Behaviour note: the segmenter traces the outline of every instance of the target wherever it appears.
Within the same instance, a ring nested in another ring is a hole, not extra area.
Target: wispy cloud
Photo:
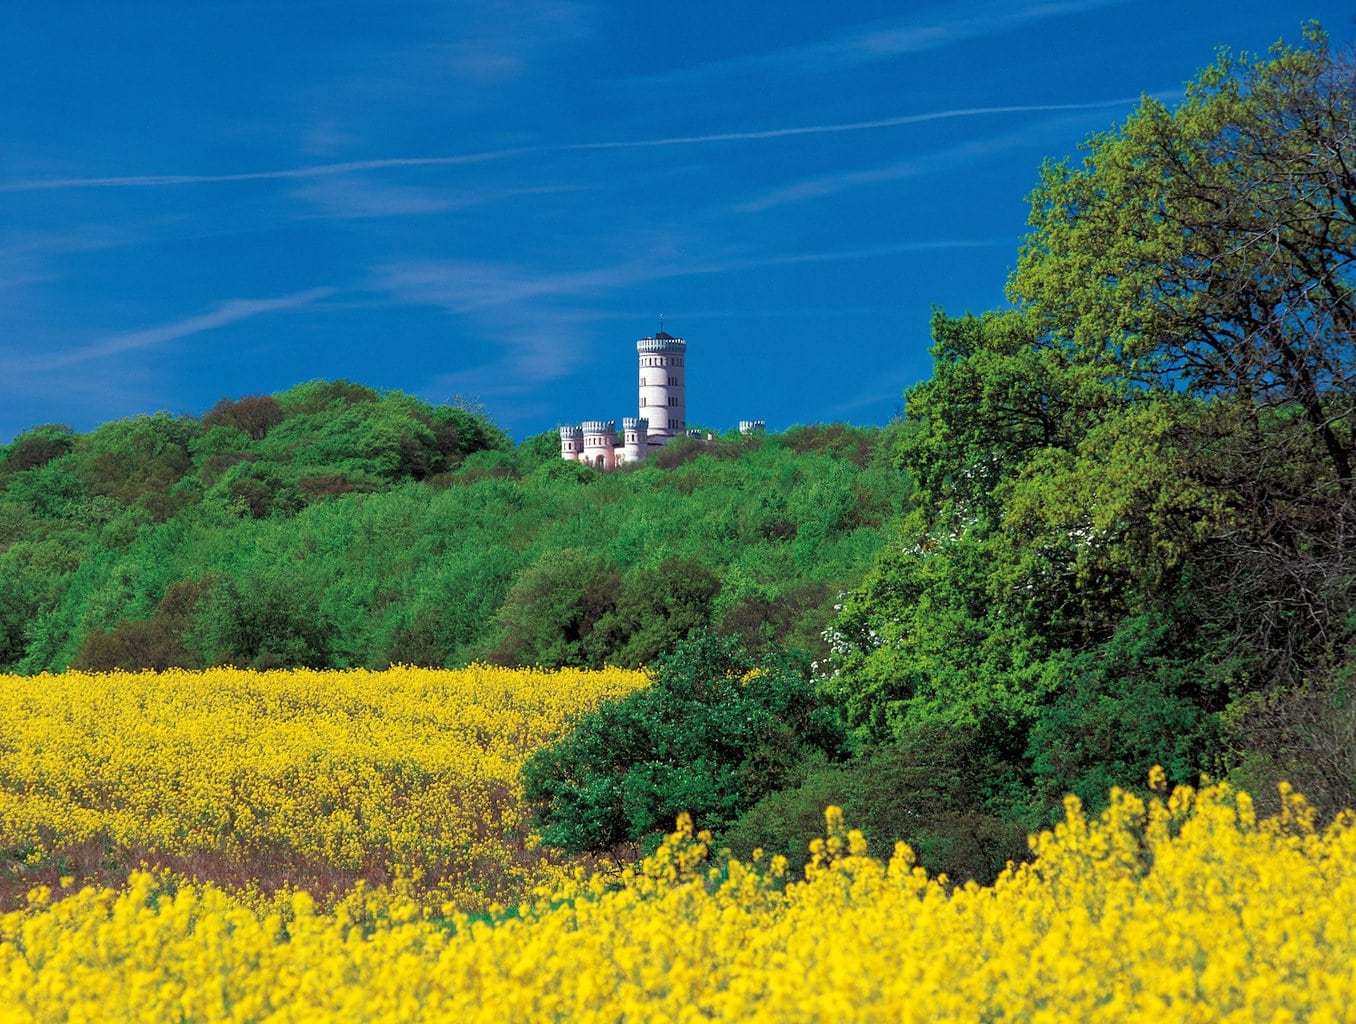
[[[585,186],[552,185],[517,188],[487,187],[459,188],[436,188],[391,184],[369,176],[346,175],[300,184],[293,193],[295,197],[315,207],[318,216],[331,220],[424,216],[533,197],[583,191]]]
[[[757,213],[788,204],[826,197],[854,188],[921,177],[937,173],[961,163],[988,157],[1017,145],[1031,144],[1030,132],[1008,132],[998,135],[972,141],[881,165],[810,177],[772,189],[738,207],[740,212]]]
[[[83,188],[158,187],[314,178],[358,172],[415,167],[453,166],[495,160],[536,151],[536,148],[497,150],[449,156],[358,160],[252,172],[201,174],[160,174],[119,176],[54,178],[0,183],[0,192],[19,192]]]
[[[333,293],[332,288],[315,288],[267,299],[235,299],[223,301],[207,312],[163,325],[115,335],[72,349],[3,361],[4,372],[41,373],[83,364],[133,351],[165,344],[266,314],[293,309],[313,303]]]
[[[539,270],[507,263],[470,260],[434,260],[387,266],[378,271],[374,283],[377,288],[404,302],[439,306],[458,313],[470,313],[495,307],[515,306],[530,300],[594,295],[639,283],[664,273],[663,264],[649,265],[629,261],[587,270],[569,271]]]
[[[553,271],[499,262],[467,260],[434,260],[391,265],[381,268],[374,277],[372,286],[401,302],[439,306],[457,313],[472,313],[496,307],[521,309],[523,304],[542,299],[592,299],[606,293],[664,279],[717,274],[781,266],[874,259],[916,253],[1012,246],[1011,238],[954,238],[916,240],[869,247],[788,254],[734,253],[712,259],[693,260],[670,256],[649,260],[629,258],[583,270]]]
[[[809,177],[770,190],[738,207],[742,213],[760,212],[779,206],[833,195],[853,188],[932,175],[963,163],[984,159],[1019,146],[1030,146],[1054,135],[1065,133],[1076,124],[1067,115],[1080,111],[1131,106],[1139,101],[1139,97],[1088,104],[1014,107],[1007,110],[1000,108],[985,108],[985,113],[1037,112],[1061,113],[1067,116],[1047,119],[1036,125],[985,137],[972,138],[960,144],[880,165]],[[1150,98],[1165,98],[1173,93],[1152,93]]]
[[[819,42],[641,76],[638,80],[654,84],[771,76],[786,74],[797,76],[846,69],[906,55],[942,49],[973,39],[1004,34],[1041,21],[1124,3],[1128,0],[1050,0],[1036,3],[1012,0],[979,8],[970,3],[907,19],[866,25]]]
[[[652,139],[572,144],[561,148],[573,150],[621,149],[777,139],[796,136],[878,130],[944,120],[1019,113],[1048,113],[1104,109],[1123,106],[1138,101],[1137,97],[1082,103],[1060,104],[1035,104],[957,108],[864,121],[699,135],[664,137]]]
[[[146,188],[325,178],[367,172],[415,168],[447,167],[507,160],[553,152],[575,152],[595,150],[618,150],[765,141],[799,136],[884,130],[937,121],[1030,113],[1053,113],[1087,111],[1127,106],[1138,101],[1139,96],[1070,104],[1024,104],[966,107],[914,113],[869,120],[678,136],[535,145],[438,156],[388,158],[347,161],[259,171],[204,174],[156,174],[121,176],[70,177],[0,182],[0,193],[91,188]],[[1170,90],[1149,94],[1164,99],[1176,94]]]

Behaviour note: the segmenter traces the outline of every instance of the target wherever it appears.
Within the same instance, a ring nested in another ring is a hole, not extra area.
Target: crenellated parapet
[[[625,417],[622,422],[622,448],[621,461],[628,462],[637,462],[643,460],[648,451],[649,441],[648,429],[649,425],[648,419],[644,417]]]
[[[661,331],[654,336],[643,338],[637,341],[637,353],[643,355],[664,354],[681,354],[685,352],[686,346],[685,340]]]
[[[583,436],[583,452],[581,460],[599,469],[610,470],[616,466],[616,425],[614,420],[586,420],[579,425]]]
[[[577,426],[560,426],[559,431],[561,442],[561,457],[568,461],[577,461],[582,457],[583,449],[583,432],[581,428]]]
[[[685,361],[686,341],[660,331],[657,335],[640,339],[637,343],[638,361],[638,394],[639,416],[649,420],[650,446],[662,444],[673,437],[681,435],[686,428]]]

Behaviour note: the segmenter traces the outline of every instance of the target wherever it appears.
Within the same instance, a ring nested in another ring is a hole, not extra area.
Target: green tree
[[[847,602],[837,627],[838,673],[829,683],[858,729],[879,738],[935,716],[962,722],[996,712],[1013,722],[1074,722],[1080,700],[1106,684],[1191,702],[1176,718],[1194,758],[1209,748],[1195,715],[1221,707],[1212,663],[1230,672],[1233,690],[1295,682],[1347,650],[1356,575],[1350,458],[1354,436],[1352,311],[1352,63],[1313,33],[1307,49],[1280,46],[1261,59],[1220,57],[1174,111],[1148,99],[1123,127],[1093,138],[1082,166],[1048,164],[1032,200],[1032,228],[1009,289],[1016,308],[980,317],[934,318],[934,377],[909,391],[899,464],[916,480],[915,509],[900,544]],[[1137,620],[1190,624],[1197,640],[1170,653],[1122,641]],[[1161,743],[1146,733],[1110,758],[1128,772]],[[1123,682],[1097,678],[1107,664],[1117,665]],[[1055,770],[1067,782],[1085,769]]]
[[[1303,48],[1279,44],[1262,57],[1223,55],[1190,86],[1184,102],[1173,110],[1150,99],[1121,127],[1093,138],[1080,165],[1050,163],[1032,199],[1032,227],[1009,289],[1047,341],[1085,354],[1140,387],[1211,399],[1211,414],[1177,426],[1175,442],[1195,476],[1213,488],[1232,518],[1204,553],[1214,561],[1212,597],[1232,618],[1231,630],[1259,657],[1258,670],[1279,682],[1299,682],[1321,654],[1345,643],[1342,623],[1356,593],[1356,488],[1352,468],[1356,445],[1356,173],[1352,127],[1356,120],[1356,65],[1350,52],[1333,53],[1321,32],[1311,26]]]
[[[724,828],[766,793],[796,781],[809,756],[842,756],[842,735],[817,698],[801,666],[780,653],[756,663],[734,640],[703,635],[679,643],[670,655],[656,661],[653,684],[581,718],[561,740],[533,755],[522,770],[526,797],[534,806],[544,842],[574,852],[606,850],[624,842],[645,840],[669,829],[678,813],[690,811],[699,827]]]

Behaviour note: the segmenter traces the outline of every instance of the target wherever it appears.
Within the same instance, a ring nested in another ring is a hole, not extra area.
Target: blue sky
[[[688,421],[718,428],[761,417],[774,429],[810,422],[884,423],[901,408],[901,390],[930,373],[928,323],[933,306],[955,313],[999,307],[1042,159],[1073,154],[1081,140],[1124,119],[1143,93],[1172,101],[1220,45],[1257,52],[1316,17],[1339,45],[1352,41],[1354,3],[1222,1],[994,0],[972,3],[591,3],[568,0],[278,0],[98,0],[0,0],[0,441],[41,422],[77,427],[144,412],[202,413],[221,397],[275,391],[312,378],[347,378],[437,401],[475,400],[518,439],[569,421],[635,415],[635,340],[659,326],[688,340]]]

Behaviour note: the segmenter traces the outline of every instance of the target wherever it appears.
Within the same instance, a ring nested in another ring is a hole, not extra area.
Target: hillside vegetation
[[[782,435],[676,443],[641,467],[605,476],[559,459],[555,434],[542,434],[516,447],[483,415],[341,381],[306,383],[278,395],[224,400],[201,418],[154,415],[109,423],[86,435],[51,426],[29,430],[0,451],[0,668],[19,672],[210,665],[330,667],[465,664],[479,659],[522,666],[641,666],[694,628],[710,627],[760,649],[775,641],[819,649],[840,593],[861,579],[899,514],[908,485],[890,463],[891,433],[835,426],[794,429]]]

